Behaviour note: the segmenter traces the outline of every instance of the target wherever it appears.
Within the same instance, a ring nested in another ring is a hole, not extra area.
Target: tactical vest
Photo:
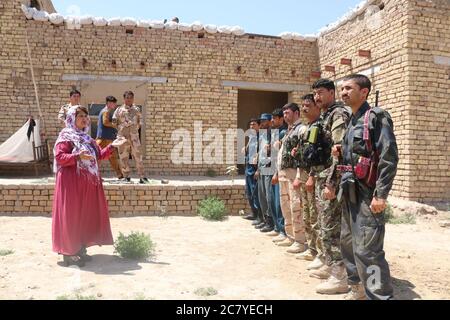
[[[303,169],[319,166],[330,166],[332,142],[330,136],[326,134],[321,121],[320,120],[309,126],[307,131],[302,136],[297,154],[297,158],[299,163],[299,167]]]
[[[281,169],[284,170],[292,168],[298,168],[300,164],[298,160],[298,157],[293,157],[292,155],[292,151],[294,148],[298,148],[300,140],[297,133],[290,136],[289,137],[289,133],[287,133],[283,141],[283,149],[281,163]],[[292,128],[292,132],[298,129],[302,124],[300,123],[298,124]]]

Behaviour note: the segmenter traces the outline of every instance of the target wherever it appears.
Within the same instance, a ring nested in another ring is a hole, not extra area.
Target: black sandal
[[[85,266],[85,264],[83,260],[78,256],[68,256],[64,255],[64,259],[63,260],[66,267],[72,266],[72,265],[80,267],[80,268]]]

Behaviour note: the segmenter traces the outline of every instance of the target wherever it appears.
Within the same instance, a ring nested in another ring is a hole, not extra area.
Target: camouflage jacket
[[[322,122],[324,131],[327,139],[331,139],[331,148],[335,145],[340,145],[342,143],[349,120],[351,113],[348,108],[341,103],[337,102],[330,106],[326,112],[322,113],[320,120]],[[337,170],[338,161],[336,160],[330,155],[330,162],[331,166],[323,171],[319,174],[319,178],[326,180],[326,184],[335,187],[337,187],[339,183],[339,174]]]
[[[289,128],[282,141],[282,147],[280,151],[281,153],[281,158],[280,169],[283,170],[293,168],[295,169],[300,167],[300,164],[297,158],[292,156],[292,150],[298,147],[300,139],[301,134],[305,127],[301,122],[300,118],[296,123]]]
[[[117,108],[113,116],[113,122],[117,127],[118,135],[124,136],[122,135],[134,134],[138,133],[139,129],[141,128],[142,122],[142,118],[140,110],[138,107],[134,105],[130,107],[125,105],[120,106],[122,107]]]

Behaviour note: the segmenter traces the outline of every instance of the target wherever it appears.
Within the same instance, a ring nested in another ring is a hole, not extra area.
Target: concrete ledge
[[[277,92],[292,92],[296,91],[300,92],[309,91],[310,89],[310,85],[301,85],[289,84],[267,83],[247,82],[239,81],[222,81],[222,85],[225,87],[235,87],[239,89],[248,90],[270,91]]]

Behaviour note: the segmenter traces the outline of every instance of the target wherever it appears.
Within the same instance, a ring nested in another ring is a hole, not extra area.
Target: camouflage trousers
[[[315,194],[316,194],[315,190],[311,193],[306,191],[305,187],[306,183],[309,178],[309,173],[301,170],[301,180],[302,184],[301,189],[301,201],[302,205],[303,219],[305,227],[307,244],[309,249],[315,254],[319,255],[322,251],[322,247],[320,235],[320,226],[318,216],[319,218],[317,207]]]
[[[301,189],[294,189],[293,185],[295,178],[295,172],[293,177],[287,178],[280,178],[279,182],[280,188],[280,193],[282,213],[285,220],[285,230],[288,237],[302,244],[306,243],[306,238],[305,225],[303,219],[302,212],[301,193]]]
[[[130,134],[130,136],[123,137],[128,141],[122,145],[118,149],[119,155],[123,176],[127,179],[130,175],[131,170],[129,166],[129,158],[131,153],[135,162],[138,173],[140,178],[145,178],[144,172],[143,159],[142,155],[140,139],[138,134]]]
[[[316,202],[319,215],[320,238],[322,245],[322,253],[325,259],[327,265],[331,266],[333,264],[342,262],[342,258],[340,244],[341,228],[342,206],[342,202],[340,202],[336,199],[332,200],[328,200],[324,199],[323,194],[325,187],[326,178],[321,175],[320,174],[316,181]]]

